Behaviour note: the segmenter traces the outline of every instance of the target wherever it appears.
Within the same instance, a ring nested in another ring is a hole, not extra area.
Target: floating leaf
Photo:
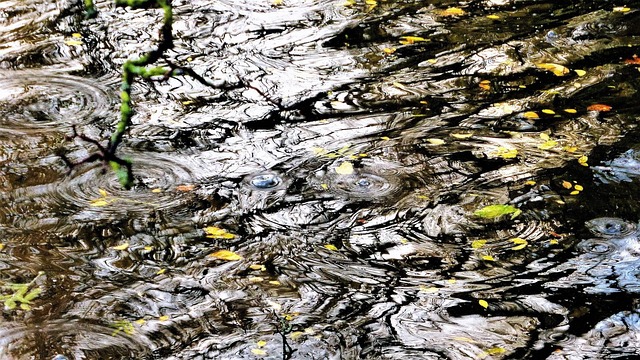
[[[557,145],[557,141],[553,140],[549,140],[537,146],[539,149],[544,150],[548,150],[553,148]]]
[[[74,38],[82,38],[82,35],[79,33],[73,33],[71,36]]]
[[[568,108],[569,109],[565,109],[563,110],[567,113],[573,114],[577,113],[577,110],[576,109]]]
[[[479,305],[486,309],[489,305],[487,301],[482,299],[478,301]]]
[[[582,191],[584,190],[583,186],[579,185],[575,185],[574,188],[575,190]]]
[[[570,191],[570,195],[577,195],[581,192],[579,191],[575,190],[571,192]]]
[[[500,19],[500,16],[493,14],[489,15],[486,16],[486,17],[493,20],[497,20]]]
[[[83,44],[83,42],[78,40],[68,40],[64,41],[64,43],[70,46],[79,46]]]
[[[266,269],[264,265],[258,264],[253,264],[248,267],[253,270],[258,270],[265,271]]]
[[[441,145],[445,144],[445,141],[441,139],[435,138],[428,138],[430,139],[426,139],[430,144],[435,145]]]
[[[166,271],[166,269],[164,268],[161,269],[156,272],[156,275],[160,275],[165,273]]]
[[[92,206],[100,207],[108,205],[110,202],[104,199],[97,199],[91,201],[90,204]]]
[[[123,243],[123,244],[116,246],[111,247],[115,250],[124,250],[128,249],[129,245],[129,243],[127,242]]]
[[[227,250],[220,250],[216,252],[209,255],[209,256],[222,260],[231,261],[235,261],[243,259],[243,257],[231,251]]]
[[[231,239],[235,238],[236,235],[232,234],[221,228],[220,228],[213,226],[209,226],[211,227],[207,227],[203,230],[207,233],[207,238],[222,239]]]
[[[296,340],[303,336],[305,333],[301,331],[294,331],[289,334],[289,336],[292,340]]]
[[[587,160],[588,162],[588,157],[585,155],[582,156],[578,158],[578,163],[583,166],[588,166]]]
[[[266,356],[267,354],[268,353],[264,350],[262,349],[253,348],[255,349],[251,349],[252,354],[260,356]]]
[[[431,40],[416,36],[401,36],[400,39],[400,43],[405,45],[412,44],[419,42],[428,42]]]
[[[485,255],[481,256],[482,259],[486,261],[495,261],[495,258],[493,256],[489,255]]]
[[[325,244],[324,247],[329,250],[333,251],[337,251],[338,250],[336,246],[332,244]]]
[[[439,291],[440,290],[436,287],[432,287],[434,286],[429,287],[422,285],[420,287],[420,292],[429,293],[435,293]]]
[[[385,54],[389,55],[395,53],[396,49],[397,48],[385,48],[382,50]]]
[[[594,104],[587,107],[588,112],[589,111],[609,112],[612,108],[611,106],[603,104]]]
[[[623,6],[618,6],[613,8],[613,12],[629,12],[631,9],[629,7]]]
[[[158,320],[161,321],[165,321],[169,320],[170,317],[167,315],[163,315],[159,317]]]
[[[542,109],[544,110],[540,110],[544,113],[550,115],[554,115],[555,113],[556,112],[550,109]]]
[[[475,134],[471,133],[451,133],[450,136],[459,139],[466,139],[471,137]]]
[[[479,83],[479,87],[484,90],[486,91],[490,91],[491,89],[491,81],[487,80],[483,80]]]
[[[586,73],[586,72],[587,71],[578,69],[573,71],[579,76],[580,77],[581,77],[587,74]]]
[[[191,191],[195,189],[195,185],[191,184],[186,184],[182,185],[178,185],[176,188],[177,192],[178,191],[186,192]]]
[[[259,341],[258,341],[256,345],[261,348],[261,347],[265,347],[263,346],[267,345],[267,341],[261,340]]]
[[[102,197],[107,197],[108,195],[108,193],[103,189],[98,189],[98,191]]]
[[[539,117],[539,116],[536,112],[532,111],[528,111],[524,113],[521,115],[525,118],[530,119],[538,119]]]
[[[523,249],[528,245],[528,241],[524,239],[520,238],[513,238],[509,240],[514,243],[517,246],[515,246],[510,249],[515,250],[519,250]]]
[[[484,246],[487,242],[487,240],[474,240],[471,245],[472,248],[474,249],[478,249]]]
[[[504,147],[498,147],[495,152],[494,150],[490,155],[500,157],[504,159],[509,159],[516,158],[518,154],[518,150],[516,149],[511,149]]]
[[[348,175],[353,174],[354,170],[353,166],[351,162],[345,161],[339,166],[334,169],[336,173],[337,173],[341,175]]]
[[[450,7],[440,13],[441,16],[461,16],[465,14],[465,12],[463,9],[455,7]]]
[[[529,180],[525,182],[525,185],[531,186],[536,185],[536,181],[530,180]]]
[[[562,76],[566,75],[571,71],[566,67],[564,66],[559,64],[549,63],[540,63],[535,65],[537,66],[537,67],[551,72],[555,75],[558,76]]]
[[[627,63],[625,64],[640,65],[640,59],[635,53],[631,59],[627,59],[623,62]]]
[[[565,180],[562,181],[562,186],[566,189],[570,189],[574,186],[573,185],[571,182]]]
[[[282,284],[280,282],[276,280],[273,280],[268,282],[269,284],[278,286]]]
[[[511,214],[511,219],[515,218],[523,212],[521,210],[511,205],[506,205],[496,204],[494,205],[489,205],[485,207],[474,212],[474,215],[484,218],[489,219],[493,219],[501,217],[501,216]]]
[[[501,354],[506,352],[506,349],[499,347],[493,347],[495,348],[491,348],[484,351],[486,354],[491,355]]]

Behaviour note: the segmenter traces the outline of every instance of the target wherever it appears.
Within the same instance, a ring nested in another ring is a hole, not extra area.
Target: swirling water
[[[134,161],[135,182],[132,190],[122,190],[113,174],[97,162],[69,168],[59,154],[78,162],[97,151],[95,144],[71,136],[74,130],[92,139],[107,139],[118,117],[118,84],[122,62],[153,47],[158,38],[158,11],[116,9],[111,1],[97,1],[98,18],[85,20],[80,1],[0,1],[0,298],[5,303],[0,324],[0,358],[13,359],[507,359],[637,357],[640,247],[636,150],[638,146],[638,61],[640,4],[614,5],[607,1],[552,2],[482,1],[464,3],[405,1],[173,1],[175,46],[164,59],[191,68],[210,82],[211,87],[184,76],[135,84],[134,91],[135,116],[119,154]],[[513,205],[523,213],[489,220],[473,214],[476,210],[495,204]],[[42,292],[26,303],[16,299],[17,283]],[[233,261],[215,255],[222,249],[238,255]]]

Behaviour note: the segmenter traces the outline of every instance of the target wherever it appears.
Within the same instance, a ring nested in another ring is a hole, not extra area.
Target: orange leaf
[[[640,58],[636,55],[634,54],[631,59],[627,59],[623,62],[627,63],[625,64],[640,65]]]
[[[588,112],[589,111],[597,111],[606,112],[611,110],[612,108],[611,106],[603,104],[594,104],[587,107]]]
[[[567,75],[570,71],[568,68],[562,65],[553,63],[539,63],[535,65],[540,68],[545,70],[550,71],[555,75],[558,76],[562,76]]]
[[[187,184],[183,185],[178,185],[176,188],[176,190],[185,192],[194,190],[195,186],[191,184]]]

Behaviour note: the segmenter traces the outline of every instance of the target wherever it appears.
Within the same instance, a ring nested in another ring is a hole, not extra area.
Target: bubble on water
[[[636,233],[637,229],[637,224],[629,222],[619,218],[609,217],[603,217],[590,220],[585,223],[586,226],[594,235],[606,237],[624,237]]]
[[[254,187],[258,189],[262,189],[266,190],[275,188],[279,186],[283,182],[281,178],[276,174],[272,173],[263,173],[254,176],[250,178],[249,183]]]

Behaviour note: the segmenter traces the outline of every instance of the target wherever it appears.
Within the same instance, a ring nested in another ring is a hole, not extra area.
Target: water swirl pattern
[[[154,65],[190,67],[210,84],[181,75],[137,81],[132,88],[132,123],[115,155],[133,161],[134,186],[123,190],[113,172],[101,162],[81,163],[70,169],[62,156],[77,162],[96,153],[95,139],[104,147],[119,118],[119,85],[123,63],[157,46],[160,8],[133,11],[99,0],[96,19],[84,19],[80,2],[63,0],[0,1],[0,307],[0,359],[206,360],[211,359],[532,359],[633,357],[640,355],[637,343],[640,305],[640,258],[638,148],[640,12],[635,3],[491,0],[472,2],[281,0],[173,0],[174,47]]]

